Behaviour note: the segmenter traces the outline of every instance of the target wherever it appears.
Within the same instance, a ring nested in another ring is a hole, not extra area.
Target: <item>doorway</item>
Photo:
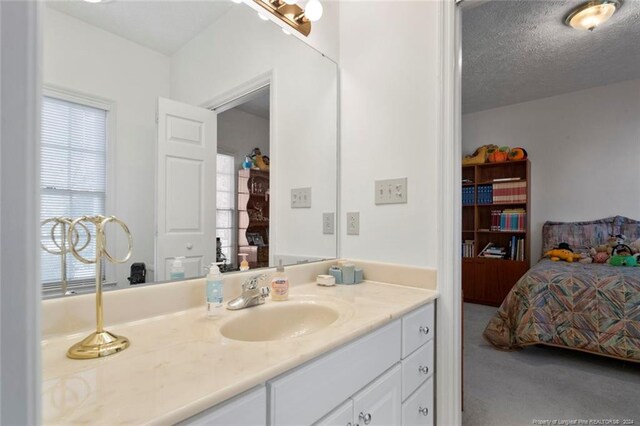
[[[222,272],[239,270],[244,258],[251,269],[269,266],[272,221],[270,220],[271,182],[270,141],[271,127],[270,86],[267,85],[238,98],[231,103],[216,108],[218,120],[217,189],[216,226],[216,261],[222,263]]]

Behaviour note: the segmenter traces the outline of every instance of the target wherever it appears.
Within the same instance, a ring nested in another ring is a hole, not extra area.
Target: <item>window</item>
[[[74,219],[84,215],[105,214],[106,182],[106,160],[107,110],[72,102],[52,97],[44,96],[42,104],[41,129],[41,220],[62,216]],[[43,286],[57,286],[61,280],[61,270],[60,257],[41,250],[41,273]],[[91,281],[95,276],[95,265],[87,265],[79,262],[70,253],[67,257],[67,279],[69,283],[76,282]],[[44,247],[56,249],[50,234],[51,230],[50,225],[41,228],[41,241]],[[82,253],[85,258],[93,258],[95,254],[94,235],[92,241]],[[88,226],[89,230],[93,232],[93,226]]]
[[[235,160],[233,156],[219,153],[217,156],[217,190],[216,235],[221,239],[222,251],[230,264],[235,264],[235,245],[234,218],[235,196],[234,192],[235,182]]]

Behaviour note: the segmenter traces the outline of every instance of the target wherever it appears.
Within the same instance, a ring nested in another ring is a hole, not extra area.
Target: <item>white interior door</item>
[[[185,278],[203,275],[203,268],[215,260],[216,240],[216,187],[217,119],[214,111],[162,98],[158,100],[158,149],[156,209],[157,214],[156,233],[156,280],[168,280],[172,262],[175,257],[184,256]]]

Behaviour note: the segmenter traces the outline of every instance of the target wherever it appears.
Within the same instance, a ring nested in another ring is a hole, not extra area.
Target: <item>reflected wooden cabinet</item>
[[[268,171],[252,170],[239,170],[238,175],[238,254],[246,253],[250,268],[269,267],[269,214],[270,180]]]

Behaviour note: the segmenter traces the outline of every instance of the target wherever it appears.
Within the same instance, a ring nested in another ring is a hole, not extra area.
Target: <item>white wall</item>
[[[337,76],[336,65],[300,41],[274,28],[272,23],[260,21],[253,10],[243,6],[233,8],[202,33],[174,54],[171,63],[171,90],[173,99],[196,105],[202,105],[234,88],[267,74],[272,74],[271,95],[271,140],[270,157],[273,165],[271,172],[272,199],[270,217],[276,234],[270,245],[275,244],[274,254],[295,254],[324,257],[336,257],[336,235],[322,235],[322,213],[336,211],[337,107]],[[312,187],[312,209],[290,209],[290,188]]]
[[[616,215],[623,215],[640,220],[640,97],[640,79],[489,110],[464,115],[462,131],[463,150],[465,154],[473,152],[477,146],[492,143],[499,145],[520,146],[527,150],[531,161],[531,225],[533,262],[540,256],[542,224],[546,221],[571,221],[590,220]]]
[[[116,102],[115,165],[115,207],[105,213],[117,215],[128,224],[134,238],[134,253],[129,263],[118,265],[116,277],[120,287],[129,286],[127,279],[131,262],[144,262],[149,266],[154,263],[154,237],[155,185],[154,181],[156,133],[155,116],[158,96],[170,97],[169,58],[163,55],[47,7],[43,7],[44,22],[43,47],[43,79],[45,84],[50,84],[81,93],[106,98]],[[122,249],[125,239],[118,241],[118,247]]]
[[[233,108],[218,115],[218,125],[217,129],[218,143],[218,151],[226,154],[233,155],[235,159],[236,170],[240,170],[242,164],[246,156],[250,154],[255,147],[259,147],[263,155],[269,156],[270,147],[269,140],[269,120],[263,118],[243,111],[237,108]]]
[[[360,236],[352,236],[341,233],[341,256],[431,267],[437,266],[438,134],[439,112],[439,56],[441,15],[438,2],[383,1],[379,2],[344,2],[340,7],[341,128],[341,223],[346,224],[346,212],[360,211]],[[375,206],[374,201],[374,180],[398,177],[408,177],[408,204]]]

